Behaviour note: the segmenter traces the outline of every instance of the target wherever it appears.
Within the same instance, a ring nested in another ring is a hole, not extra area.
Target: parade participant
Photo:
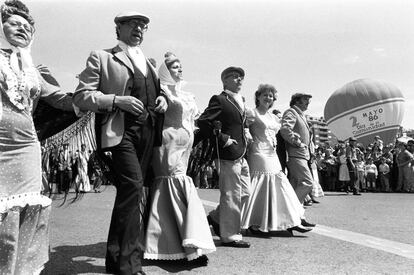
[[[101,163],[100,159],[99,159],[96,151],[92,151],[90,150],[88,165],[88,173],[90,181],[90,182],[93,186],[93,189],[95,193],[99,193],[101,192],[100,188],[103,183],[103,179],[104,175],[102,170],[104,169],[103,165]]]
[[[192,148],[194,135],[194,121],[199,114],[194,95],[182,90],[184,82],[182,78],[182,68],[180,60],[171,53],[167,53],[165,59],[158,71],[162,88],[169,100],[169,107],[165,114],[162,145],[154,149],[153,161],[155,180],[152,186],[152,197],[146,237],[146,248],[144,254],[144,258],[160,260],[174,260],[186,258],[202,265],[207,265],[208,261],[206,254],[216,251],[202,203],[192,180],[186,173],[188,166],[188,162]]]
[[[397,141],[397,146],[399,150],[399,152],[397,156],[396,161],[398,168],[398,178],[397,185],[395,191],[398,192],[409,192],[411,188],[411,181],[412,181],[411,177],[413,176],[411,172],[411,163],[414,159],[413,154],[412,154],[407,150],[407,146],[406,142],[402,141]]]
[[[58,192],[60,195],[63,191],[66,195],[69,191],[69,189],[72,182],[73,176],[72,169],[73,157],[71,152],[68,148],[69,144],[64,142],[63,147],[59,152],[58,159],[58,167],[57,182]]]
[[[320,203],[320,201],[317,201],[316,198],[324,197],[324,193],[322,187],[320,183],[319,170],[318,164],[316,158],[317,155],[312,155],[309,164],[313,178],[313,182],[312,189],[311,193],[309,194],[312,203]]]
[[[40,100],[44,101],[56,108],[73,112],[72,101],[68,94],[62,92],[53,78],[53,84],[47,81],[42,77],[43,73],[35,68],[30,53],[30,49],[35,32],[34,21],[25,5],[17,0],[5,2],[0,8],[0,72],[0,176],[0,274],[39,274],[49,258],[49,220],[51,209],[51,199],[41,195],[42,176],[41,167],[41,149],[34,125],[33,114]]]
[[[221,237],[222,245],[227,246],[245,248],[250,247],[250,243],[242,240],[241,229],[241,213],[244,205],[247,201],[250,194],[250,177],[248,165],[244,156],[246,152],[247,144],[244,127],[246,119],[244,100],[240,93],[245,73],[243,69],[239,67],[227,67],[221,74],[224,91],[218,95],[214,95],[210,100],[208,106],[198,120],[198,125],[201,129],[197,134],[214,140],[214,145],[217,150],[214,151],[214,157],[217,158],[217,167],[219,173],[220,202],[218,207],[209,213],[208,218],[209,223],[213,226],[214,232]]]
[[[335,188],[336,179],[337,181],[336,168],[336,163],[335,159],[331,154],[329,151],[325,151],[323,158],[321,161],[321,174],[323,186],[323,189],[330,191],[334,191],[336,187]]]
[[[163,114],[167,108],[166,98],[161,95],[157,74],[152,66],[146,59],[140,47],[144,33],[148,29],[149,18],[141,13],[128,11],[121,13],[115,17],[116,31],[118,45],[111,49],[94,51],[89,56],[86,69],[79,75],[79,84],[74,95],[74,103],[81,109],[96,112],[96,131],[98,150],[110,152],[111,159],[109,165],[114,175],[117,190],[108,237],[106,260],[106,271],[118,274],[143,274],[141,262],[144,236],[142,216],[143,211],[138,202],[141,202],[144,181],[149,180],[149,170],[153,147],[161,145],[161,138],[163,118]]]
[[[358,175],[357,169],[355,165],[358,159],[358,155],[363,153],[356,147],[356,140],[354,137],[350,137],[347,145],[345,149],[346,158],[347,166],[349,171],[349,175],[350,179],[349,184],[352,189],[353,193],[353,195],[361,195],[359,191],[359,187],[357,179],[357,173]]]
[[[412,154],[414,154],[414,140],[408,140],[407,143],[407,150]],[[385,152],[384,153],[385,155]]]
[[[308,161],[308,165],[312,175],[313,180],[312,183],[312,191],[306,196],[304,206],[310,206],[314,203],[319,204],[317,203],[321,203],[315,199],[324,196],[323,190],[320,184],[319,177],[319,169],[317,164],[317,160],[316,158],[318,153],[313,142],[314,136],[313,138],[313,133],[312,124],[308,122],[308,124],[310,131],[310,143],[311,143],[309,147],[310,149],[310,160]]]
[[[306,111],[310,102],[311,94],[296,93],[291,97],[290,108],[285,111],[282,117],[280,132],[285,141],[288,158],[287,166],[289,171],[289,179],[297,195],[300,202],[304,203],[306,196],[312,191],[313,179],[308,163],[310,159],[310,148],[311,144],[309,128],[304,112]],[[302,220],[302,226],[316,226],[303,219]]]
[[[349,167],[348,169],[346,154],[346,149],[345,151],[346,146],[344,142],[339,142],[340,147],[338,152],[337,155],[337,161],[339,164],[338,180],[340,184],[340,188],[345,190],[344,191],[349,194],[349,183],[351,179],[350,176]]]
[[[279,120],[273,113],[269,111],[277,97],[277,91],[272,85],[266,84],[260,84],[255,94],[255,98],[256,108],[248,112],[249,130],[253,140],[249,146],[248,157],[248,162],[250,170],[252,188],[252,192],[244,211],[243,210],[242,229],[249,229],[254,234],[272,231],[287,230],[292,234],[293,231],[304,233],[312,230],[301,226],[301,218],[304,213],[304,209],[299,201],[297,196],[281,167],[276,150],[277,141],[276,134],[279,130],[280,126]]]
[[[89,192],[91,188],[90,183],[90,181],[88,175],[88,167],[89,155],[87,151],[86,150],[86,146],[85,144],[81,144],[81,149],[79,153],[77,155],[77,175],[75,181],[76,186],[78,191],[82,193]]]
[[[410,169],[411,173],[410,178],[409,176],[410,186],[409,191],[412,192],[414,192],[414,156],[412,161]],[[414,155],[414,140],[411,139],[407,141],[407,151]]]

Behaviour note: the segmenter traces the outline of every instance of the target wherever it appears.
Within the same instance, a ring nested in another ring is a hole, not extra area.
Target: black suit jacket
[[[197,124],[200,130],[197,134],[196,140],[199,140],[201,135],[202,138],[210,138],[216,146],[216,139],[218,142],[219,159],[230,160],[236,160],[241,158],[246,154],[247,141],[244,129],[245,128],[246,116],[244,109],[240,108],[240,107],[233,98],[223,91],[221,94],[213,96],[210,100],[208,106],[198,120]],[[217,136],[217,140],[214,134],[214,121],[221,121],[221,131]],[[229,138],[235,139],[238,143],[225,147],[224,147]],[[215,148],[213,155],[215,159],[217,156],[217,151]]]

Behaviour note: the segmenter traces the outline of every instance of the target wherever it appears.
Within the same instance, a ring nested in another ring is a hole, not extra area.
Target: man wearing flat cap
[[[282,116],[280,132],[285,142],[288,159],[287,163],[289,180],[297,195],[300,202],[304,203],[306,196],[312,191],[313,177],[310,169],[308,163],[313,144],[311,140],[310,129],[304,113],[308,108],[310,101],[311,95],[302,93],[296,93],[291,97],[290,108],[286,110]],[[302,225],[311,227],[316,225],[307,222],[302,216]]]
[[[167,107],[167,101],[161,92],[157,75],[153,67],[145,57],[140,47],[144,33],[147,29],[150,19],[146,16],[137,12],[124,12],[115,17],[116,31],[118,45],[113,48],[92,52],[88,58],[86,68],[79,76],[79,84],[74,95],[74,103],[82,110],[88,110],[96,113],[96,120],[95,124],[98,149],[102,157],[102,152],[111,152],[112,158],[108,163],[114,176],[117,190],[108,237],[106,259],[106,272],[125,275],[136,274],[143,274],[141,262],[144,245],[143,216],[143,210],[140,204],[142,200],[144,183],[150,180],[150,161],[153,146],[161,146],[163,115]]]
[[[58,157],[57,183],[57,187],[59,195],[60,194],[64,191],[66,195],[69,191],[70,184],[72,181],[72,167],[73,157],[70,151],[69,150],[69,144],[64,142],[63,147],[59,152]]]
[[[349,183],[348,183],[353,192],[353,195],[361,195],[359,191],[359,182],[357,179],[358,171],[357,173],[356,163],[358,160],[358,155],[362,155],[362,153],[356,145],[356,141],[357,141],[354,137],[350,137],[348,141],[348,143],[345,150],[347,165],[349,172],[350,179]],[[347,186],[345,186],[347,192],[348,188],[348,184]]]
[[[238,67],[228,67],[221,74],[224,91],[218,95],[214,95],[210,100],[208,106],[198,120],[198,125],[200,129],[197,135],[210,138],[214,145],[214,149],[213,157],[218,160],[216,161],[219,172],[220,204],[216,209],[210,212],[207,218],[214,231],[221,239],[223,246],[246,248],[250,247],[249,243],[242,240],[241,229],[241,211],[250,194],[250,178],[248,165],[244,157],[246,152],[247,142],[245,134],[245,127],[246,115],[244,103],[244,98],[239,94],[245,74],[243,69]]]

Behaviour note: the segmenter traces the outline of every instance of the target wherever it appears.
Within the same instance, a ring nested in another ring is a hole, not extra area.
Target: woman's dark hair
[[[18,15],[22,17],[27,20],[30,25],[34,26],[34,19],[30,16],[29,11],[29,10],[26,5],[22,2],[18,0],[8,0],[1,6],[0,10],[1,8],[2,23],[6,22],[10,16],[14,15]]]
[[[272,103],[269,107],[270,109],[273,105],[273,104],[276,99],[276,95],[277,91],[273,85],[267,84],[260,84],[257,91],[255,93],[255,104],[257,108],[260,105],[259,100],[259,98],[262,93],[270,91],[273,95],[274,99]]]

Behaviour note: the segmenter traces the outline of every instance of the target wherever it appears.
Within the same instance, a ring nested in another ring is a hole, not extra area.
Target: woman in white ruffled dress
[[[89,155],[87,151],[86,150],[86,146],[85,144],[81,144],[81,150],[78,155],[77,158],[77,175],[75,179],[76,187],[77,185],[77,190],[82,193],[88,192],[91,190],[90,181],[88,175],[88,167]]]
[[[296,231],[303,233],[312,230],[301,226],[301,220],[304,214],[304,209],[285,174],[282,170],[276,151],[276,135],[280,128],[279,120],[273,113],[269,111],[276,99],[277,91],[272,85],[261,84],[255,94],[256,109],[248,112],[249,130],[252,137],[252,141],[249,146],[248,157],[248,162],[251,176],[252,192],[248,202],[243,212],[242,225],[242,229],[248,229],[254,234],[262,234],[266,232],[273,231],[288,230],[289,232]]]
[[[160,66],[159,73],[162,88],[165,92],[169,100],[169,105],[165,115],[162,146],[154,150],[153,161],[155,180],[151,189],[152,199],[146,235],[146,247],[143,258],[159,260],[173,260],[184,259],[191,260],[201,265],[207,265],[208,261],[207,254],[216,250],[202,203],[192,180],[186,173],[193,142],[194,121],[198,113],[194,96],[190,93],[182,91],[182,71],[180,61],[172,53],[167,53],[165,62]]]
[[[26,6],[18,1],[4,3],[0,9],[1,14],[0,35],[0,198],[0,274],[39,274],[48,260],[49,248],[49,217],[51,209],[51,200],[47,197],[41,195],[42,178],[41,163],[41,150],[34,125],[32,114],[40,97],[57,108],[73,111],[71,98],[45,81],[34,66],[30,53],[30,47],[34,33],[34,23]]]

